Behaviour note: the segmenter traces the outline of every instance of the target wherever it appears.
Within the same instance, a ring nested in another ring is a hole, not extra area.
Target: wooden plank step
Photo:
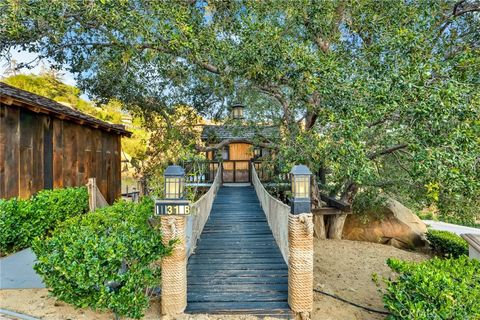
[[[193,302],[188,304],[186,311],[188,313],[209,313],[216,314],[221,313],[228,314],[231,312],[240,314],[244,313],[253,314],[270,314],[274,315],[275,314],[290,313],[289,307],[287,302],[278,301],[266,302],[241,302],[237,301],[235,302],[212,302],[208,303],[202,302]]]
[[[282,277],[284,276],[276,277],[261,278],[257,277],[245,277],[233,278],[229,276],[218,277],[212,278],[211,276],[199,275],[191,275],[187,278],[189,289],[191,285],[207,285],[212,287],[216,285],[228,285],[233,287],[240,284],[255,284],[259,286],[261,285],[280,284],[288,284],[288,277]]]
[[[199,302],[239,302],[237,301],[246,302],[262,302],[277,301],[281,302],[284,301],[286,292],[284,291],[262,292],[257,292],[255,289],[256,285],[251,287],[250,292],[243,292],[239,293],[233,292],[222,292],[220,293],[216,292],[212,293],[198,292],[187,292],[187,298],[190,303]]]
[[[211,256],[207,257],[203,256],[195,256],[189,259],[189,264],[203,263],[204,264],[219,264],[219,263],[227,265],[236,264],[256,264],[260,263],[277,264],[277,263],[281,264],[285,264],[282,256],[264,257],[259,257],[243,256],[239,258],[237,257]]]
[[[222,263],[211,264],[200,261],[201,262],[193,262],[188,266],[188,270],[194,272],[203,272],[203,270],[210,270],[215,271],[222,272],[226,270],[231,271],[238,271],[240,272],[245,270],[252,271],[263,271],[284,270],[288,270],[288,268],[283,261],[280,263],[276,262],[272,263],[263,263],[259,264],[247,263],[240,264]]]
[[[262,278],[279,277],[288,277],[288,273],[285,269],[275,270],[215,270],[207,269],[197,270],[187,269],[187,275],[198,276],[210,276],[219,277],[223,276],[238,277],[258,277]]]
[[[248,292],[252,291],[252,284],[246,283],[228,283],[212,284],[198,283],[196,284],[189,284],[189,290],[192,292],[226,292],[230,291],[239,292]],[[256,284],[256,292],[268,292],[273,291],[288,292],[288,283],[265,283],[261,285]]]

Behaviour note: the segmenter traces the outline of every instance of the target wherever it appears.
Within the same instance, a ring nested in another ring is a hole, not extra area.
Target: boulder
[[[425,235],[427,231],[426,225],[409,209],[394,199],[388,199],[386,205],[381,214],[370,213],[365,215],[359,215],[353,214],[348,216],[343,229],[343,238],[350,240],[364,241],[387,244],[400,248],[408,249],[416,247],[423,247],[426,243]]]

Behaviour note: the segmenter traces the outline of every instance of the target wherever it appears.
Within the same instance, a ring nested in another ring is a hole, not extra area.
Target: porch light
[[[291,207],[291,213],[294,214],[307,213],[311,211],[310,190],[310,182],[312,173],[306,166],[302,165],[297,165],[292,168],[290,173],[291,177],[292,194]]]
[[[255,147],[254,150],[254,156],[255,158],[259,158],[261,155],[262,149],[259,147]]]
[[[244,117],[244,106],[240,104],[237,104],[232,106],[232,115],[234,119],[243,119]]]
[[[176,165],[168,166],[164,172],[165,188],[165,199],[155,201],[155,209],[154,213],[156,216],[163,215],[187,215],[191,214],[190,205],[189,201],[184,199],[185,170],[181,167]]]
[[[184,199],[184,188],[185,172],[183,168],[177,165],[172,165],[167,167],[164,173],[165,187],[165,199]]]

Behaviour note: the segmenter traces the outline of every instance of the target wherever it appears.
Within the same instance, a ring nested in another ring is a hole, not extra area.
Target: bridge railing
[[[222,180],[222,172],[221,167],[218,167],[216,171],[215,177],[212,184],[207,192],[201,198],[191,205],[193,213],[192,215],[187,216],[186,229],[186,241],[187,257],[189,257],[194,251],[198,240],[201,234],[210,214],[214,199],[221,184]]]
[[[252,166],[252,184],[253,184],[258,198],[265,213],[271,230],[278,246],[286,263],[288,264],[289,251],[288,236],[288,230],[290,207],[269,194],[261,182],[256,171],[255,166]]]

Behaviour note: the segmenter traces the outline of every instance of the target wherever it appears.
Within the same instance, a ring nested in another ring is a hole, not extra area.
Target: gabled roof
[[[70,108],[55,101],[39,95],[0,82],[0,101],[7,105],[13,105],[25,108],[37,113],[43,113],[65,120],[74,122],[81,125],[86,125],[106,131],[126,136],[131,136],[131,132],[127,131],[123,125],[113,124],[103,121],[74,109]]]
[[[203,129],[201,137],[203,141],[207,140],[218,141],[230,139],[233,140],[252,140],[256,137],[262,137],[266,138],[270,137],[274,135],[278,135],[278,128],[271,126],[259,126],[255,127],[249,126],[218,125],[217,125],[206,125]]]

